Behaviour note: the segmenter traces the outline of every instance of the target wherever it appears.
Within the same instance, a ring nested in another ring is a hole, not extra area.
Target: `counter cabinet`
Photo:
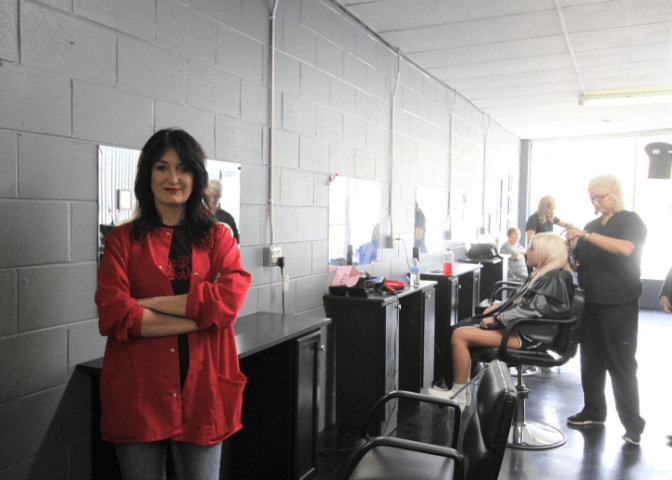
[[[332,319],[332,326],[335,336],[336,421],[338,430],[359,433],[369,412],[379,398],[387,392],[397,389],[419,392],[424,388],[430,388],[434,373],[434,358],[433,354],[436,295],[435,290],[436,282],[422,281],[419,288],[406,288],[396,294],[374,294],[365,298],[324,295],[325,314]],[[395,406],[393,401],[377,421],[377,430],[373,434],[389,431],[396,426]]]
[[[224,441],[222,449],[221,478],[272,478],[292,480],[308,480],[317,478],[318,392],[319,353],[322,348],[320,344],[320,328],[330,323],[330,319],[260,312],[239,318],[234,326],[241,370],[248,378],[243,397],[242,418],[243,428]],[[91,478],[98,480],[122,480],[113,444],[102,440],[100,432],[100,415],[99,382],[103,358],[77,365],[77,370],[90,374],[92,378],[92,471]]]
[[[421,269],[421,279],[436,281],[436,307],[434,365],[434,381],[444,380],[449,387],[452,383],[453,374],[452,369],[452,351],[450,343],[450,328],[458,322],[469,318],[473,316],[480,297],[480,278],[481,265],[455,262],[453,266],[453,275],[443,275],[438,266]]]

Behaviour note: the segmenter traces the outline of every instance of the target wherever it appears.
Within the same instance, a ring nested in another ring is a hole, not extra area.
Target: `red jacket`
[[[251,283],[251,275],[242,268],[239,249],[227,229],[217,225],[210,230],[211,242],[206,249],[192,245],[192,267],[186,314],[201,330],[188,334],[190,365],[182,391],[180,386],[177,336],[141,338],[140,330],[144,307],[138,305],[136,299],[174,294],[166,269],[172,236],[172,228],[158,228],[148,233],[141,243],[130,239],[131,223],[116,228],[106,237],[104,255],[98,273],[98,287],[95,298],[99,313],[99,326],[101,334],[108,337],[100,383],[102,438],[112,442],[147,442],[168,439],[203,445],[212,445],[226,438],[241,428],[240,417],[243,390],[246,379],[239,369],[233,326]]]

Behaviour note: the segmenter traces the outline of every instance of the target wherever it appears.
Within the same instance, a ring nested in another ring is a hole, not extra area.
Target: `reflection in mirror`
[[[239,244],[240,206],[240,165],[238,164],[212,160],[206,160],[206,168],[209,178],[208,187],[206,190],[206,200],[211,212],[215,217],[217,221],[224,224],[230,231]]]
[[[416,192],[415,239],[414,247],[419,247],[421,253],[437,253],[443,251],[443,231],[446,223],[447,195],[445,191],[419,188]]]
[[[329,251],[330,265],[361,265],[380,261],[379,252],[380,248],[379,239],[382,189],[380,183],[373,181],[338,176],[330,183],[329,238]]]
[[[140,150],[100,145],[98,151],[98,238],[99,262],[102,257],[105,237],[114,227],[130,220],[137,204],[134,192],[134,185]],[[209,183],[209,188],[214,187],[212,198],[209,205],[219,222],[230,224],[229,228],[236,237],[240,223],[240,164],[207,159],[206,168],[210,180],[220,181],[221,186],[215,182]],[[220,198],[216,198],[216,188],[220,190]]]

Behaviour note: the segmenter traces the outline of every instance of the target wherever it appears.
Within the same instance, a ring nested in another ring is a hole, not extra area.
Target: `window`
[[[657,142],[672,144],[672,135],[658,136],[637,136],[608,139],[543,142],[533,142],[530,179],[530,213],[535,212],[539,201],[545,195],[552,195],[557,202],[556,216],[565,222],[572,223],[581,228],[596,217],[594,209],[589,199],[587,189],[590,180],[599,175],[612,174],[618,177],[622,184],[626,209],[636,211],[647,225],[648,233],[642,261],[642,278],[653,279],[663,279],[672,265],[672,254],[669,245],[672,229],[672,179],[648,179],[649,157],[645,150],[646,145]],[[562,230],[556,226],[556,233]]]

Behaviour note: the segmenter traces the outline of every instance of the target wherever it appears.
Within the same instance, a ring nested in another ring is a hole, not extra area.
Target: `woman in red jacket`
[[[203,201],[203,191],[208,181],[203,150],[193,137],[178,128],[156,132],[141,150],[134,192],[138,200],[138,214],[133,221],[116,228],[106,237],[104,254],[99,270],[96,296],[101,334],[108,337],[100,383],[102,438],[115,444],[124,480],[164,478],[169,451],[179,479],[218,479],[222,441],[241,428],[240,417],[243,390],[246,379],[239,369],[233,326],[251,283],[251,276],[242,268],[239,250],[232,235],[211,217]]]

